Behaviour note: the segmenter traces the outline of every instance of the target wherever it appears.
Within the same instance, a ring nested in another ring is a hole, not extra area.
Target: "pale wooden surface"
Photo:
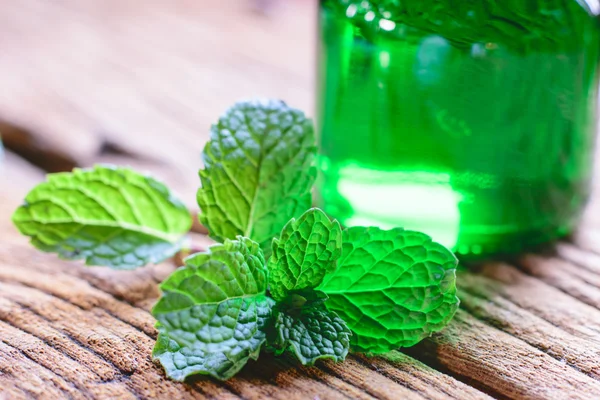
[[[301,108],[312,110],[314,3],[307,0],[290,0],[266,14],[257,13],[248,1],[145,1],[143,6],[135,0],[22,0],[15,2],[0,0],[0,128],[9,147],[23,156],[8,152],[0,172],[0,399],[124,398],[311,399],[483,399],[490,398],[565,399],[600,399],[600,197],[595,197],[577,233],[546,254],[526,254],[512,261],[488,263],[458,275],[462,308],[446,330],[412,349],[375,358],[352,356],[343,364],[321,363],[318,368],[304,368],[287,358],[262,357],[258,363],[251,362],[239,376],[225,383],[200,378],[187,384],[171,383],[149,357],[156,334],[149,310],[158,295],[157,285],[175,266],[167,263],[130,272],[116,272],[58,260],[55,256],[37,252],[13,229],[9,217],[29,188],[43,179],[44,171],[24,160],[24,156],[47,170],[59,170],[106,160],[147,169],[175,185],[193,209],[200,153],[211,122],[235,99],[259,95],[280,97]]]
[[[197,175],[189,172],[200,168],[199,154],[208,136],[210,126],[227,107],[237,100],[253,97],[274,97],[284,99],[294,106],[312,113],[313,94],[314,44],[316,37],[315,5],[309,0],[283,1],[269,13],[260,13],[250,0],[145,0],[143,4],[136,0],[63,0],[58,2],[39,0],[0,0],[0,128],[8,145],[29,154],[37,150],[38,161],[47,169],[60,169],[77,164],[88,165],[97,162],[124,162],[150,170],[179,188],[189,204],[194,204],[193,190],[197,183]],[[2,127],[2,120],[29,133]]]

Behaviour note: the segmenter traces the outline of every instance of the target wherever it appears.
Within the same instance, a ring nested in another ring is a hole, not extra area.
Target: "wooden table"
[[[464,399],[507,398],[556,399],[599,399],[600,391],[600,198],[595,196],[577,233],[545,254],[526,254],[510,262],[490,262],[458,275],[462,308],[446,330],[412,349],[375,358],[353,355],[343,364],[324,362],[313,368],[302,367],[289,358],[261,357],[260,362],[251,362],[236,378],[224,383],[201,378],[184,385],[167,380],[160,367],[152,363],[150,353],[157,334],[149,310],[159,294],[157,285],[175,266],[169,263],[128,272],[86,267],[35,251],[14,229],[8,219],[27,191],[42,179],[45,171],[56,171],[108,161],[148,170],[171,183],[193,208],[200,154],[211,122],[236,99],[258,95],[279,97],[300,108],[312,110],[314,3],[306,0],[288,0],[265,12],[249,1],[135,0],[0,0],[0,128],[8,149],[0,175],[0,399],[122,398],[313,399]],[[200,233],[194,239],[208,242]]]

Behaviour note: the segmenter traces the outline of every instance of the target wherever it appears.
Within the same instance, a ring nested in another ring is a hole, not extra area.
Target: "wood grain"
[[[40,0],[0,1],[0,49],[0,121],[5,121],[5,140],[8,147],[32,157],[48,166],[47,158],[53,158],[58,164],[49,169],[68,169],[70,164],[87,166],[116,149],[136,160],[156,162],[163,168],[188,172],[179,176],[190,187],[197,187],[197,177],[189,172],[200,168],[199,154],[208,137],[210,125],[235,101],[255,96],[281,98],[312,114],[312,91],[316,32],[314,2],[299,0],[282,3],[273,15],[259,14],[248,0],[192,1],[147,0],[141,8],[137,0],[70,0],[57,3]]]
[[[158,295],[157,285],[175,266],[165,264],[123,273],[61,261],[51,255],[39,253],[26,244],[16,241],[10,244],[0,244],[0,341],[5,347],[0,350],[5,358],[0,360],[0,371],[11,384],[3,387],[11,396],[22,391],[36,398],[88,397],[103,398],[126,396],[152,398],[163,396],[170,398],[239,397],[255,399],[272,398],[300,399],[318,397],[323,399],[352,398],[396,398],[399,394],[406,398],[444,398],[458,388],[471,398],[486,398],[483,394],[406,356],[404,371],[381,373],[369,363],[377,363],[392,368],[386,361],[354,358],[343,364],[326,363],[319,368],[300,367],[289,358],[277,359],[266,355],[259,363],[251,363],[238,377],[223,384],[201,378],[190,385],[177,384],[165,379],[160,368],[151,362],[150,354],[156,335],[149,309]],[[33,392],[23,371],[32,367],[39,377],[36,387],[52,386],[50,391]],[[421,395],[415,388],[427,381],[428,396]],[[7,221],[4,211],[1,220]]]
[[[185,385],[172,382],[165,378],[161,368],[151,361],[150,354],[156,335],[149,309],[159,295],[157,284],[176,267],[167,263],[134,271],[118,272],[107,269],[86,267],[77,263],[61,261],[52,255],[41,253],[31,248],[9,223],[11,207],[0,207],[0,232],[11,240],[0,245],[0,376],[3,380],[2,393],[9,398],[30,397],[43,399],[80,398],[193,398],[305,399],[317,397],[323,399],[372,399],[376,398],[439,399],[451,398],[486,399],[486,395],[401,353],[383,358],[352,357],[344,364],[324,363],[318,368],[301,367],[290,358],[276,358],[266,355],[258,363],[252,363],[237,377],[223,384],[202,378]],[[41,179],[40,171],[26,165],[10,153],[4,165],[3,184],[21,182],[23,186],[33,185]],[[3,193],[3,205],[16,206],[24,190]],[[26,371],[34,371],[36,380],[29,380]]]
[[[352,355],[342,364],[325,362],[311,368],[300,366],[292,358],[264,355],[227,383],[199,377],[184,384],[169,381],[149,356],[157,334],[149,311],[159,294],[158,285],[175,267],[171,262],[126,272],[87,267],[36,251],[14,230],[9,217],[29,189],[44,178],[44,173],[102,162],[122,164],[148,171],[168,182],[194,210],[199,155],[212,121],[235,99],[257,95],[281,97],[306,110],[311,110],[315,2],[296,0],[275,3],[272,12],[257,11],[257,3],[239,0],[210,1],[148,0],[142,8],[135,0],[64,0],[60,2],[0,0],[0,130],[9,149],[0,171],[0,399],[204,399],[450,399],[465,400],[499,398],[536,399],[600,399],[600,196],[594,197],[576,234],[543,254],[527,254],[510,261],[486,263],[461,272],[458,278],[462,307],[449,328],[413,348],[379,357]],[[199,225],[193,240],[200,249],[211,243]]]

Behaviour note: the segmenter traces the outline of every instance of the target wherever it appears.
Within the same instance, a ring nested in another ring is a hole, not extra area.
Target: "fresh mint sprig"
[[[311,122],[302,113],[279,101],[250,101],[235,104],[214,126],[203,154],[205,169],[199,172],[202,184],[197,196],[201,210],[200,219],[218,242],[204,253],[193,254],[161,284],[162,295],[153,310],[159,334],[152,356],[162,364],[169,378],[181,381],[190,375],[201,374],[224,380],[233,376],[251,359],[257,360],[262,347],[277,354],[291,352],[302,364],[311,365],[320,359],[344,360],[350,350],[374,354],[412,345],[446,326],[458,307],[455,280],[456,259],[452,253],[423,234],[404,230],[355,227],[344,230],[321,210],[312,208],[311,190],[316,176],[314,135]],[[161,183],[127,169],[103,166],[50,176],[47,182],[34,188],[12,218],[17,226],[40,250],[57,252],[62,258],[84,258],[88,264],[109,266],[119,269],[133,268],[170,257],[180,249],[191,223],[189,214]]]

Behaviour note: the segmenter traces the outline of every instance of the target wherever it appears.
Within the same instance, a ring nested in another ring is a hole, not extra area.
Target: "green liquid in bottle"
[[[322,50],[320,80],[321,207],[346,225],[400,226],[424,232],[462,254],[475,255],[514,251],[564,235],[573,227],[588,196],[596,125],[600,28],[594,10],[582,0],[461,0],[394,0],[364,1],[324,0],[321,5]]]

